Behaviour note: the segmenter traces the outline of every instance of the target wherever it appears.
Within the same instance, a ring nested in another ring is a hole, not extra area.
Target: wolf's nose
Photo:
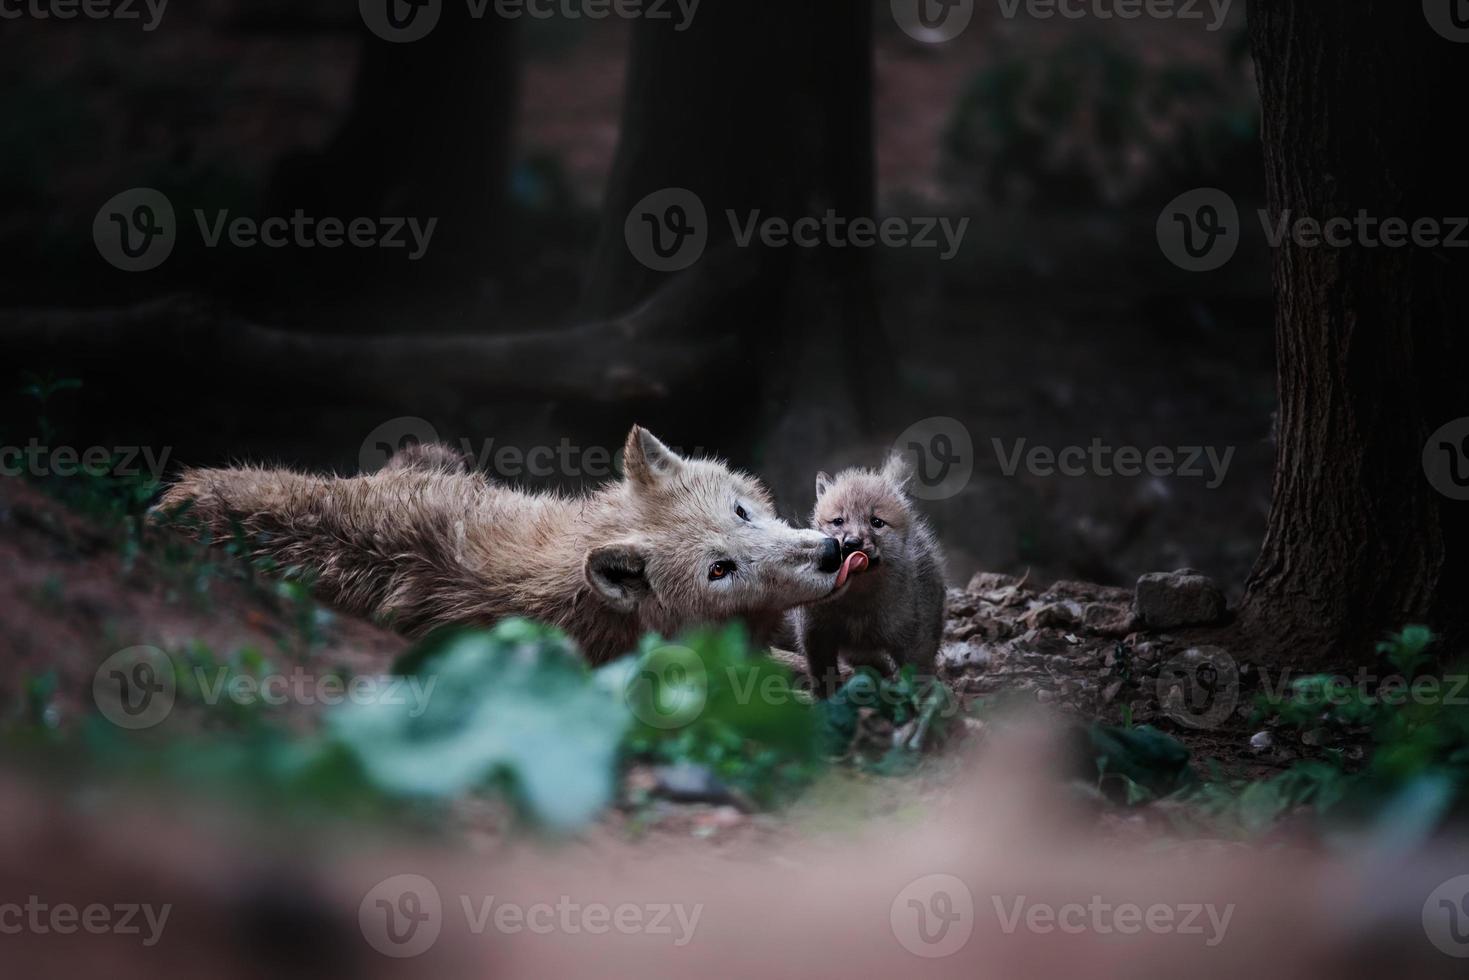
[[[842,565],[842,549],[836,538],[828,537],[823,540],[817,568],[824,573],[835,573]]]
[[[841,553],[844,558],[852,553],[862,549],[862,542],[860,538],[850,536],[842,538],[841,545]]]

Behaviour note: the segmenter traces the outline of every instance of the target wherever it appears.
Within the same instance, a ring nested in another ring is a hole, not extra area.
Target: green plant
[[[683,637],[673,646],[654,634],[645,637],[635,658],[608,674],[631,706],[634,722],[623,745],[628,756],[666,764],[689,763],[707,768],[715,778],[763,807],[787,801],[813,780],[822,767],[819,749],[819,719],[816,710],[797,693],[790,671],[751,647],[745,628],[735,623],[725,628],[700,630]]]
[[[524,620],[507,620],[489,630],[452,631],[430,638],[410,652],[398,668],[429,683],[425,704],[376,702],[346,705],[329,718],[330,736],[353,753],[373,783],[393,795],[445,798],[493,785],[502,788],[526,815],[555,830],[572,830],[594,817],[613,797],[619,741],[629,722],[627,708],[598,681],[563,632]]]
[[[1309,806],[1323,834],[1360,841],[1364,833],[1384,846],[1403,846],[1432,832],[1455,809],[1469,800],[1469,689],[1464,674],[1451,672],[1442,679],[1422,673],[1431,658],[1432,633],[1423,626],[1410,626],[1379,643],[1377,649],[1395,675],[1375,686],[1351,685],[1331,675],[1311,675],[1294,680],[1285,694],[1257,700],[1257,718],[1273,717],[1285,729],[1338,734],[1366,734],[1369,745],[1359,768],[1349,769],[1341,750],[1326,749],[1323,759],[1299,761],[1284,772],[1263,780],[1234,784],[1232,793],[1213,792],[1208,800],[1210,811],[1256,834],[1295,808]]]
[[[819,704],[823,719],[823,746],[828,755],[845,758],[860,767],[881,774],[907,773],[918,764],[925,749],[942,745],[958,723],[958,703],[946,685],[932,677],[919,677],[913,665],[904,665],[894,676],[885,677],[869,667],[860,667],[835,695]]]

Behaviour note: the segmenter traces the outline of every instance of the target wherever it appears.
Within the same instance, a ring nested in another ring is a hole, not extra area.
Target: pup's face
[[[872,572],[880,572],[885,562],[903,554],[912,517],[909,501],[902,487],[907,475],[902,461],[895,458],[880,472],[862,469],[845,470],[833,478],[819,473],[816,481],[817,501],[813,516],[813,525],[818,531],[836,538],[840,542],[843,556],[859,551],[865,554]]]
[[[688,625],[740,617],[764,621],[790,608],[829,597],[844,585],[839,543],[816,531],[793,528],[777,517],[767,491],[759,482],[716,461],[681,458],[644,429],[633,428],[625,452],[626,491],[629,508],[628,540],[593,549],[587,557],[587,580],[605,601],[625,611],[638,610],[645,626],[670,635]]]

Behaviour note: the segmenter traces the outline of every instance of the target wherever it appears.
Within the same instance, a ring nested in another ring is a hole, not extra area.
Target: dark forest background
[[[956,496],[928,503],[959,582],[979,568],[1128,584],[1143,571],[1194,565],[1238,592],[1257,553],[1269,502],[1273,392],[1268,255],[1257,227],[1227,268],[1207,275],[1179,271],[1159,251],[1153,227],[1163,204],[1195,186],[1224,187],[1249,211],[1263,202],[1257,104],[1241,9],[1217,32],[1196,21],[1007,21],[983,5],[959,39],[936,47],[904,35],[886,9],[780,13],[789,30],[708,4],[685,35],[615,20],[446,20],[426,42],[390,46],[364,30],[355,8],[321,1],[286,4],[216,2],[168,9],[164,31],[107,23],[31,23],[1,32],[0,183],[8,200],[0,230],[0,307],[61,312],[66,338],[12,349],[6,371],[81,378],[85,387],[51,407],[76,444],[171,446],[177,464],[263,459],[353,472],[366,435],[396,416],[423,417],[452,442],[615,447],[635,419],[682,447],[716,451],[768,478],[788,515],[805,516],[817,469],[878,459],[898,433],[930,417],[958,418],[975,443],[975,475]],[[703,180],[739,205],[787,212],[801,198],[845,201],[844,213],[970,218],[962,248],[950,262],[925,249],[883,249],[853,267],[803,257],[797,270],[712,250],[685,285],[632,334],[597,331],[663,286],[627,256],[618,216],[646,190]],[[188,226],[193,207],[248,216],[426,214],[442,219],[428,254],[417,264],[384,250],[205,249],[189,227],[162,268],[126,274],[103,262],[90,236],[96,210],[113,195],[139,185],[163,190]],[[1004,474],[992,439],[1060,448],[1097,439],[1110,445],[1235,448],[1225,480]],[[337,354],[355,338],[500,337],[481,362],[443,351]],[[244,335],[258,325],[308,338],[303,347],[261,349]],[[868,84],[859,34],[872,30],[870,160],[861,131]],[[628,69],[639,44],[657,69]],[[576,476],[522,480],[576,486]]]

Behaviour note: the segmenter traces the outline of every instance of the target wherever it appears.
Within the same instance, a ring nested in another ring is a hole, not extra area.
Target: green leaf
[[[619,743],[630,721],[627,709],[586,667],[580,654],[562,632],[522,620],[507,620],[491,630],[441,634],[408,655],[425,697],[349,705],[330,716],[330,732],[355,753],[370,778],[385,791],[410,796],[450,797],[497,782],[504,783],[527,812],[553,830],[572,830],[593,818],[613,797]]]

